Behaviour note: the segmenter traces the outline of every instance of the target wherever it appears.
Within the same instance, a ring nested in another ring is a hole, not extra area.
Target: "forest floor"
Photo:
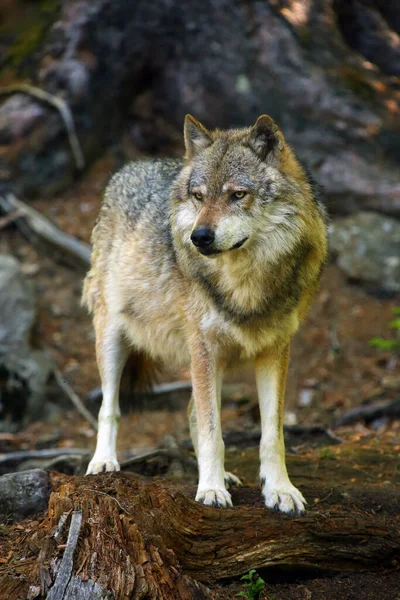
[[[400,385],[399,360],[389,353],[370,347],[370,339],[376,336],[389,337],[388,324],[392,317],[392,310],[399,302],[349,283],[333,263],[324,270],[321,286],[309,316],[293,342],[286,403],[288,422],[309,425],[318,423],[328,427],[346,410],[376,401],[398,398]],[[399,479],[400,421],[383,418],[371,424],[361,422],[334,430],[336,434],[345,440],[344,444],[320,447],[306,443],[288,449],[288,468],[295,484],[301,488],[309,503],[329,502],[338,493],[351,502],[353,487],[357,488],[358,499],[374,517],[374,511],[385,511],[394,521],[399,519],[399,505],[390,507],[385,505],[385,489],[398,489]],[[0,253],[10,253],[21,261],[25,273],[33,280],[37,298],[38,314],[33,343],[47,348],[64,377],[83,400],[99,383],[94,353],[94,337],[89,317],[79,304],[83,273],[56,262],[51,251],[34,247],[13,228],[7,228],[0,235]],[[360,600],[365,599],[400,600],[400,573],[398,562],[390,572],[335,575],[276,570],[261,573],[267,586],[259,598],[279,600]],[[16,433],[0,434],[0,452],[50,447],[95,449],[95,433],[89,423],[70,409],[64,394],[53,383],[51,391],[55,409],[49,419],[37,422]],[[86,177],[56,199],[31,202],[33,206],[67,232],[88,243],[97,213],[102,189],[116,166],[115,158],[109,156],[94,165]],[[184,396],[170,399],[162,406],[147,401],[142,410],[129,412],[122,417],[118,446],[119,454],[157,447],[164,436],[173,436],[178,444],[189,437]],[[233,394],[228,394],[223,411],[223,429],[229,431],[250,431],[260,425],[252,370],[244,368],[228,374],[227,382],[241,384]],[[257,484],[257,447],[240,448],[227,446],[227,468],[242,477],[246,486],[233,491],[233,504],[261,506],[261,497]],[[215,599],[231,599],[243,589],[240,581],[217,584],[211,588]],[[3,539],[0,531],[0,562],[8,555],[11,541]],[[189,493],[193,493],[196,476],[194,472],[183,475]],[[172,477],[155,460],[152,475]],[[173,374],[180,379],[189,379],[189,373]],[[27,520],[13,530],[17,536],[20,526],[29,527]],[[163,380],[171,381],[173,375],[166,373]],[[99,406],[92,402],[91,409],[95,412]],[[57,408],[57,397],[63,410]],[[177,479],[183,485],[182,474]]]

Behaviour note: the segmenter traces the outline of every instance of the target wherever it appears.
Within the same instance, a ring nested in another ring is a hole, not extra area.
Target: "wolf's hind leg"
[[[306,501],[299,490],[291,483],[286,469],[284,440],[283,435],[283,408],[285,387],[289,356],[289,344],[284,349],[280,349],[277,354],[272,351],[260,355],[256,361],[256,378],[260,409],[262,433],[260,447],[260,458],[261,462],[260,475],[263,493],[267,507],[290,514],[302,514],[305,508]]]
[[[103,315],[96,315],[94,321],[96,333],[96,355],[102,386],[103,398],[98,418],[98,430],[96,450],[85,474],[93,474],[110,471],[119,471],[120,469],[116,454],[116,442],[120,416],[119,399],[119,390],[121,375],[129,353],[126,341],[124,340],[118,327],[110,323],[109,319]]]

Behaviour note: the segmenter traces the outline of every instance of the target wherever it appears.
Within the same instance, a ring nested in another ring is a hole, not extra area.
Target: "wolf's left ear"
[[[206,148],[212,144],[213,140],[210,132],[198,121],[192,116],[188,114],[185,118],[184,125],[184,137],[186,152],[186,158],[191,158],[200,150]]]
[[[272,119],[272,118],[267,115],[261,115],[257,120],[255,124],[250,131],[249,144],[253,151],[264,161],[273,150],[282,148],[284,141],[283,136],[278,127]]]

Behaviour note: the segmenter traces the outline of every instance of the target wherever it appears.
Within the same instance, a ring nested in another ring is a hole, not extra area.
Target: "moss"
[[[4,525],[0,525],[0,537],[9,537],[7,536],[11,533],[12,529],[10,526]]]
[[[43,36],[45,28],[41,23],[37,23],[21,36],[19,36],[7,53],[7,60],[15,67],[20,66],[24,59],[32,53],[38,46]]]
[[[60,9],[60,0],[40,0],[37,4],[21,13],[21,7],[18,2],[14,11],[8,15],[7,21],[2,25],[0,33],[13,36],[14,40],[12,44],[6,52],[5,63],[12,67],[17,68],[38,49],[48,29],[54,21],[56,15]]]
[[[310,48],[313,40],[312,34],[310,28],[306,25],[303,25],[296,27],[296,31],[302,44],[304,48]]]
[[[326,447],[319,450],[319,458],[324,459],[328,459],[335,460],[336,458],[335,453],[328,447]]]
[[[376,91],[363,73],[352,67],[347,65],[341,67],[340,72],[341,78],[345,86],[362,99],[367,102],[376,102],[377,98]]]

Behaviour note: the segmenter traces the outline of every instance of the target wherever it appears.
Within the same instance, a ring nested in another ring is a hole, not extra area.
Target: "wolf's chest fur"
[[[182,271],[173,261],[171,253],[165,244],[164,260],[153,261],[154,253],[160,253],[160,248],[154,248],[151,242],[144,243],[143,239],[131,238],[130,251],[136,255],[135,266],[116,278],[112,277],[109,286],[110,292],[113,296],[113,307],[120,307],[119,314],[123,328],[136,347],[170,366],[181,366],[189,364],[188,335],[192,320],[196,320],[203,335],[213,344],[219,348],[219,354],[230,362],[252,358],[265,347],[271,347],[284,336],[293,335],[299,325],[296,306],[287,308],[279,299],[279,289],[274,289],[274,274],[278,267],[271,274],[269,287],[261,266],[255,263],[255,256],[251,254],[242,264],[231,265],[222,259],[218,259],[211,264],[212,268],[207,268],[206,258],[192,263],[189,272]]]

